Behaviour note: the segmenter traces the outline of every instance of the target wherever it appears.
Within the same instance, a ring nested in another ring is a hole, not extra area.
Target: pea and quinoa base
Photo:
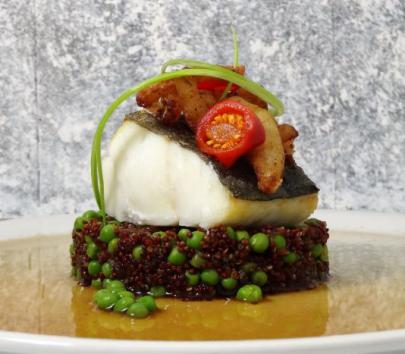
[[[316,219],[309,219],[297,228],[279,227],[255,227],[239,230],[223,226],[211,228],[207,230],[172,227],[139,226],[107,217],[105,226],[98,212],[88,211],[76,220],[71,248],[72,273],[81,285],[108,288],[96,292],[95,301],[101,308],[109,308],[104,302],[105,296],[99,293],[110,289],[111,282],[119,283],[119,290],[125,294],[161,296],[166,295],[191,300],[211,299],[217,297],[236,298],[240,300],[254,303],[260,301],[264,294],[269,294],[313,288],[327,280],[329,272],[328,253],[326,243],[329,236],[326,223]],[[120,296],[110,303],[111,309],[120,300],[118,307],[127,310],[124,305],[126,296]],[[149,297],[142,296],[136,302],[150,301]],[[138,309],[141,317],[146,315]]]

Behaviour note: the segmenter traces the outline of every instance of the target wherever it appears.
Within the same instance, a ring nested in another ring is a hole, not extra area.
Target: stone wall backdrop
[[[219,63],[231,63],[233,56],[229,27],[233,22],[239,34],[241,62],[248,65],[248,75],[278,95],[285,103],[286,113],[280,120],[293,123],[300,132],[297,148],[297,160],[321,188],[321,207],[347,209],[367,209],[391,212],[405,212],[405,2],[401,0],[310,0],[274,1],[219,0],[199,1],[164,0],[0,0],[0,218],[28,215],[70,213],[94,207],[89,174],[89,153],[93,132],[106,107],[121,91],[158,72],[162,62],[172,58],[193,58]],[[132,100],[116,116],[109,130],[118,124],[123,114],[136,108]]]

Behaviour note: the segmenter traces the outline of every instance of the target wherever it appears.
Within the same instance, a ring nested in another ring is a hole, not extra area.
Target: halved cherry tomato
[[[240,157],[261,144],[265,141],[265,131],[261,122],[251,109],[240,103],[232,100],[224,100],[213,106],[204,116],[199,123],[197,128],[196,137],[197,145],[202,152],[214,157],[224,165],[228,167],[232,166],[236,161]]]
[[[224,80],[213,78],[207,78],[209,79],[204,79],[198,82],[197,84],[197,88],[201,90],[207,90],[211,91],[220,90],[224,90],[227,86],[228,82]],[[232,83],[231,88],[231,92],[235,92],[238,88],[238,86]]]

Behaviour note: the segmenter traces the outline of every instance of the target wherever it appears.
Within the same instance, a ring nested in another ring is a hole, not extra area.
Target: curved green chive
[[[102,271],[102,272],[106,278],[110,278],[112,274],[112,265],[108,262],[107,262],[103,264],[101,269]]]
[[[191,273],[188,271],[186,271],[185,275],[187,279],[187,284],[190,286],[194,286],[198,284],[200,279],[200,275],[197,273]]]
[[[108,288],[110,285],[112,281],[112,280],[107,278],[103,280],[102,284],[103,288]]]
[[[87,245],[86,253],[89,258],[95,258],[99,250],[98,246],[93,242]]]
[[[119,299],[118,300],[118,295],[106,289],[102,289],[97,291],[94,295],[93,300],[98,307],[102,309],[109,309],[113,307],[117,302]]]
[[[242,270],[246,273],[251,273],[255,271],[257,267],[257,264],[253,262],[247,262],[249,263],[245,263],[242,267]]]
[[[157,231],[156,233],[155,231],[152,235],[152,236],[157,237],[164,237],[166,236],[166,232],[162,231]]]
[[[125,286],[120,280],[111,280],[113,281],[109,282],[106,288],[106,289],[110,291],[118,294],[124,291],[126,291]]]
[[[328,247],[325,245],[323,248],[322,255],[321,253],[320,259],[324,262],[329,262],[329,256]]]
[[[97,211],[91,210],[87,210],[82,216],[82,218],[86,221],[93,219],[97,219],[101,218],[101,216]]]
[[[142,257],[143,251],[143,247],[139,245],[139,246],[134,247],[134,248],[132,252],[132,256],[134,260],[139,261]]]
[[[135,297],[133,293],[129,291],[125,290],[117,290],[117,295],[118,293],[119,298],[128,297],[132,298],[134,299]]]
[[[250,284],[241,287],[238,291],[236,295],[236,298],[241,301],[243,301],[251,303],[256,303],[261,301],[263,297],[262,291],[260,287],[256,285]]]
[[[100,232],[99,239],[104,242],[107,243],[112,240],[115,236],[115,226],[112,224],[107,224],[102,228]]]
[[[108,244],[108,249],[109,253],[114,254],[117,250],[118,248],[118,244],[120,239],[118,238],[113,238]]]
[[[248,232],[244,230],[239,230],[237,231],[236,232],[236,237],[237,241],[241,241],[245,239],[248,240],[249,240],[250,236]]]
[[[196,253],[192,258],[190,261],[190,264],[194,267],[198,269],[202,267],[205,263],[205,259],[198,253]]]
[[[101,266],[99,262],[95,260],[88,262],[88,273],[93,276],[98,274],[100,272],[101,268]]]
[[[267,235],[263,233],[257,233],[252,236],[249,241],[250,246],[254,252],[259,253],[263,253],[268,249],[269,245],[269,239]]]
[[[317,226],[321,224],[321,221],[315,218],[310,218],[303,222],[306,224],[310,226]]]
[[[114,312],[126,312],[131,305],[135,302],[134,298],[128,297],[121,297],[116,303],[113,309]]]
[[[79,217],[75,219],[74,225],[74,229],[78,231],[84,230],[83,229],[84,223],[84,219],[81,217]]]
[[[323,246],[320,244],[315,244],[312,249],[311,251],[312,255],[316,258],[320,257],[323,251]]]
[[[166,290],[164,286],[152,286],[149,292],[153,297],[162,297],[166,295]]]
[[[157,310],[157,306],[154,297],[153,297],[149,295],[146,295],[136,299],[136,303],[140,303],[144,305],[148,310],[149,312],[153,312]]]
[[[178,231],[178,236],[181,240],[186,242],[189,237],[190,231],[189,229],[183,228]]]
[[[135,302],[128,308],[127,313],[129,316],[137,318],[144,318],[148,316],[149,314],[149,312],[145,305],[144,304]]]
[[[205,235],[203,232],[199,231],[193,231],[192,234],[191,238],[187,239],[186,244],[187,242],[187,246],[191,248],[198,249],[201,247],[202,241]]]
[[[282,235],[274,235],[276,236],[272,237],[272,241],[273,241],[277,249],[282,249],[286,248],[287,245],[286,240]]]
[[[226,226],[226,232],[229,237],[234,240],[236,240],[236,232],[233,228],[228,226],[227,228]]]
[[[73,277],[75,277],[77,272],[76,266],[75,268],[74,265],[71,269],[71,271],[70,275]]]
[[[289,253],[283,256],[283,261],[288,264],[292,264],[299,260],[299,256],[294,252],[289,252]]]
[[[268,277],[266,273],[262,271],[257,271],[252,274],[252,278],[251,278],[253,283],[259,286],[262,286],[266,284],[268,280]]]
[[[231,277],[230,277],[222,280],[221,283],[222,287],[228,290],[232,290],[232,289],[236,288],[237,284],[237,280]]]
[[[209,270],[203,270],[201,273],[201,281],[208,285],[217,285],[220,280],[220,278],[217,272],[218,271],[216,271],[212,269],[207,269]]]
[[[186,260],[186,255],[178,250],[177,247],[176,247],[172,249],[168,257],[168,262],[174,265],[176,265],[178,266],[183,264]]]
[[[91,281],[91,286],[97,288],[97,289],[101,289],[102,287],[102,283],[100,279],[95,279]]]

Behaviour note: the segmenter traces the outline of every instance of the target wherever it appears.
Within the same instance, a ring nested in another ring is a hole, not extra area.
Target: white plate
[[[0,353],[21,353],[39,354],[56,353],[60,354],[71,353],[115,353],[120,354],[129,353],[146,354],[169,353],[185,354],[246,353],[288,353],[313,354],[317,353],[342,354],[356,353],[360,354],[373,353],[405,353],[405,329],[397,330],[355,334],[293,339],[267,340],[181,342],[93,339],[39,335],[14,332],[0,331]],[[374,234],[387,234],[405,237],[405,216],[398,214],[383,214],[367,212],[337,211],[319,211],[315,216],[327,221],[330,228],[335,231],[370,232]],[[5,221],[0,222],[0,240],[30,237],[41,235],[58,235],[70,232],[74,215],[37,218],[29,218]],[[398,309],[404,311],[405,316],[405,309]]]

